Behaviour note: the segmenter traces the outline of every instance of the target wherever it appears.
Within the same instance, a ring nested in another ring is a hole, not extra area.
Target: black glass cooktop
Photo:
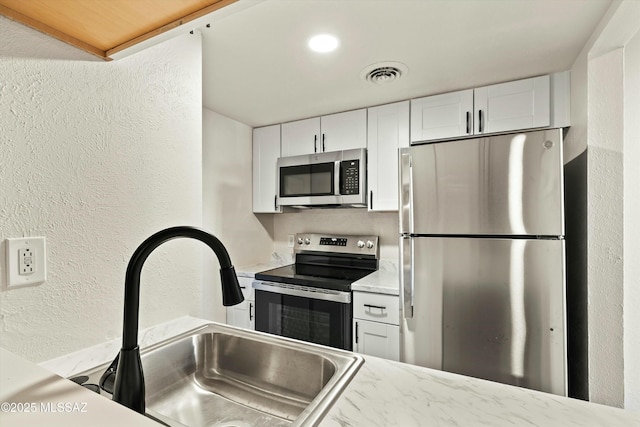
[[[359,262],[349,267],[335,265],[298,263],[258,273],[254,276],[257,280],[261,280],[305,286],[336,290],[345,291],[350,291],[352,283],[364,277],[377,269],[377,262],[371,262],[371,260],[366,260],[366,262]],[[344,265],[346,260],[341,260]]]

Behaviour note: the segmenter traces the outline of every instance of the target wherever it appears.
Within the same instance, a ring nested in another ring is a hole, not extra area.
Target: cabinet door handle
[[[253,303],[250,302],[249,305],[249,319],[250,321],[253,320],[254,317],[253,312]]]
[[[468,110],[466,113],[466,132],[467,134],[471,134],[471,114]]]
[[[277,195],[274,195],[274,210],[277,210],[278,208],[277,199]]]
[[[386,306],[381,306],[368,304],[364,304],[364,307],[366,307],[370,309],[373,308],[383,310],[381,311],[386,310]]]
[[[317,135],[314,135],[314,153],[317,152]]]
[[[358,322],[355,322],[355,343],[358,344]]]
[[[479,128],[479,133],[483,133],[484,131],[483,115],[483,111],[479,109],[478,113],[479,121],[479,125],[478,130]]]
[[[371,189],[370,194],[370,209],[373,210],[373,192]]]
[[[327,151],[325,149],[325,135],[323,132],[322,137],[322,150],[323,152]]]

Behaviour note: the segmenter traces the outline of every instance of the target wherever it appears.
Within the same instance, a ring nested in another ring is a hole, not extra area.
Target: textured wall
[[[617,49],[589,61],[589,71],[588,140],[589,148],[587,180],[588,196],[588,264],[589,338],[590,396],[593,401],[614,406],[622,406],[624,401],[623,304],[623,127],[620,119],[623,115],[623,49]]]
[[[565,161],[581,152],[581,147],[588,148],[588,240],[589,348],[589,388],[592,401],[639,410],[640,383],[637,378],[640,367],[637,312],[638,294],[637,254],[639,250],[637,220],[638,201],[637,182],[638,148],[637,122],[639,103],[631,82],[637,82],[637,65],[628,64],[634,57],[627,52],[634,51],[637,59],[637,42],[629,42],[640,29],[640,2],[633,0],[614,2],[572,67],[572,126],[567,137],[571,145],[565,152]]]
[[[625,408],[640,412],[640,362],[640,327],[640,262],[640,210],[640,192],[637,185],[640,181],[640,119],[640,51],[640,30],[625,47],[625,113],[624,176],[625,183],[624,194],[624,231],[625,235],[624,256],[627,261],[624,265],[624,302],[625,382]]]
[[[202,151],[203,173],[203,226],[217,236],[227,247],[233,263],[237,267],[268,261],[273,250],[273,215],[268,214],[256,215],[252,214],[252,129],[248,126],[207,109],[203,109],[203,147]],[[221,296],[218,264],[205,262],[203,281],[203,314],[206,318],[224,322],[226,312],[221,303]]]
[[[124,273],[129,256],[145,238],[164,227],[180,224],[201,225],[201,41],[199,35],[180,37],[119,61],[108,62],[67,59],[78,54],[75,49],[0,17],[0,39],[3,45],[0,58],[0,179],[0,346],[37,362],[121,336]],[[175,240],[162,246],[150,256],[142,275],[141,328],[185,315],[200,315],[201,243]],[[5,237],[45,235],[48,247],[48,281],[40,286],[7,289],[5,281]],[[21,57],[26,50],[31,58]]]

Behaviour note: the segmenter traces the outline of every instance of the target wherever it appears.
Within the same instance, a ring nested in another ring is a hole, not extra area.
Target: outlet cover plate
[[[5,247],[6,257],[7,287],[31,286],[45,282],[47,277],[46,258],[46,241],[45,237],[30,237],[26,238],[7,238]],[[31,258],[28,264],[29,268],[33,270],[26,273],[20,270],[25,266],[24,262],[20,263],[20,256],[24,256],[28,253]]]

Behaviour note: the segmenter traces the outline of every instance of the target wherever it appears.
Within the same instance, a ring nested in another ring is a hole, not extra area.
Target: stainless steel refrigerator
[[[418,145],[400,150],[401,171],[400,236],[402,318],[401,323],[401,360],[405,362],[567,396],[566,328],[565,311],[565,262],[562,142],[562,130],[554,129],[481,138]]]

